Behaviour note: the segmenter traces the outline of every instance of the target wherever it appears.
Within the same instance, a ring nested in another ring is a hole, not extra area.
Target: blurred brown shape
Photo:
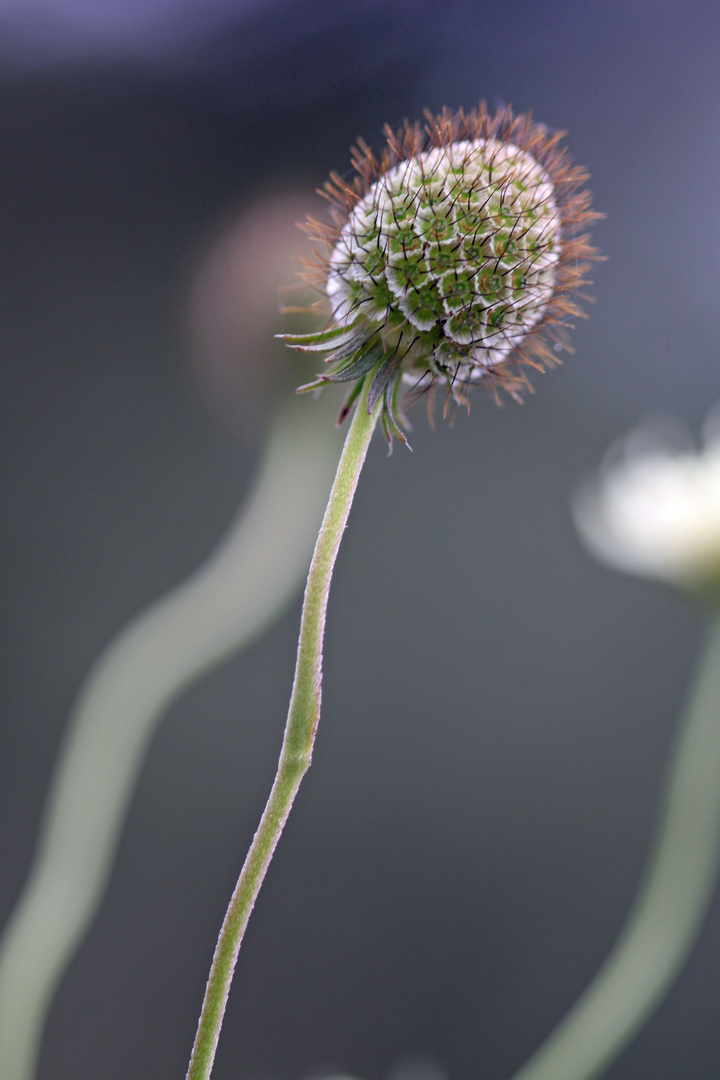
[[[261,198],[227,224],[205,250],[191,286],[188,307],[188,326],[192,359],[205,396],[233,429],[253,427],[278,397],[293,392],[307,373],[306,368],[274,335],[281,331],[300,328],[313,329],[322,324],[323,316],[282,315],[282,305],[301,305],[315,302],[318,296],[296,281],[299,254],[309,254],[309,242],[297,226],[318,204],[317,196],[305,191],[288,191]],[[296,282],[298,287],[285,295],[284,290]]]

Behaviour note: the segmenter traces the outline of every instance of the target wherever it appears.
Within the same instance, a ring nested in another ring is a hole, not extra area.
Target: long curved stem
[[[706,912],[718,874],[720,859],[720,618],[712,630],[678,736],[672,758],[655,843],[636,902],[615,947],[598,974],[555,1031],[515,1076],[513,1080],[589,1080],[598,1076],[618,1056],[659,1004],[688,956]]]
[[[349,430],[313,555],[304,596],[294,680],[277,773],[265,808],[225,916],[213,959],[186,1080],[206,1080],[210,1075],[238,954],[248,920],[301,781],[310,764],[321,704],[322,650],[330,583],[338,551],[370,440],[380,413],[382,399],[378,400],[370,415],[367,408],[368,375]]]
[[[337,405],[322,401],[315,407],[294,397],[278,409],[256,483],[215,554],[187,580],[132,621],[108,647],[89,673],[79,694],[56,769],[33,868],[0,945],[0,1077],[4,1080],[32,1080],[44,1022],[54,991],[99,906],[107,884],[127,807],[149,742],[168,704],[193,680],[256,637],[292,599],[305,573],[337,459],[338,439],[330,418]],[[292,519],[292,533],[282,526]]]

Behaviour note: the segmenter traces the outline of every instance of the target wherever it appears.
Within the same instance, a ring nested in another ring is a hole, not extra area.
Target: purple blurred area
[[[0,5],[0,54],[4,63],[19,68],[38,68],[52,63],[85,60],[121,60],[140,56],[157,58],[184,52],[197,37],[222,28],[229,22],[246,17],[255,10],[272,6],[261,0],[208,0],[204,3],[172,0],[110,0],[74,0],[4,0]]]
[[[126,620],[200,564],[232,516],[257,462],[263,420],[226,424],[229,382],[213,385],[213,340],[225,380],[234,349],[275,371],[275,345],[263,349],[238,264],[258,202],[283,192],[303,200],[333,168],[345,173],[356,136],[377,144],[384,124],[441,108],[507,101],[567,135],[575,159],[589,168],[596,207],[607,215],[593,233],[608,262],[597,265],[589,314],[572,335],[576,352],[518,408],[475,393],[471,415],[429,430],[422,407],[414,409],[413,454],[373,447],[345,539],[331,601],[323,716],[315,759],[250,927],[218,1057],[217,1080],[300,1080],[335,1070],[385,1080],[418,1055],[455,1080],[507,1080],[582,990],[616,937],[638,881],[672,733],[702,632],[701,615],[658,586],[614,575],[590,561],[573,534],[567,503],[575,484],[614,439],[645,414],[667,413],[695,428],[720,396],[720,6],[701,1],[425,0],[208,0],[204,3],[0,2],[0,355],[3,405],[0,518],[0,921],[9,913],[27,869],[50,768],[74,693],[93,660]],[[190,690],[170,711],[149,755],[106,904],[53,1006],[38,1078],[169,1080],[184,1073],[216,931],[274,768],[291,680],[298,607],[248,652]],[[713,1080],[717,1076],[720,912],[716,903],[688,968],[643,1034],[608,1073],[609,1080]],[[203,300],[206,354],[193,336],[193,305],[210,252],[218,250],[241,294],[212,334]]]

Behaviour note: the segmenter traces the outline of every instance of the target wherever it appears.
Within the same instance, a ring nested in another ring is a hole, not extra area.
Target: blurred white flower
[[[702,450],[677,449],[660,431],[647,427],[631,434],[621,445],[611,450],[598,475],[584,483],[574,502],[574,517],[580,535],[591,552],[602,561],[627,572],[653,576],[694,592],[720,594],[720,424],[707,423]]]

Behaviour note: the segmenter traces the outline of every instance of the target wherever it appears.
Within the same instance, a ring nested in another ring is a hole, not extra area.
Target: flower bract
[[[491,116],[483,105],[471,113],[428,115],[425,126],[405,124],[398,133],[386,128],[386,145],[379,158],[361,141],[353,153],[354,177],[349,182],[333,174],[323,190],[332,205],[332,225],[311,220],[308,226],[314,240],[325,245],[307,275],[328,297],[332,317],[322,333],[284,338],[293,348],[328,352],[329,369],[305,390],[333,381],[352,384],[340,418],[345,417],[368,373],[373,373],[368,399],[369,410],[382,396],[384,432],[404,439],[399,389],[402,384],[415,396],[440,384],[450,400],[465,403],[467,387],[482,380],[503,386],[516,396],[527,384],[526,369],[554,362],[557,351],[568,347],[563,327],[576,311],[575,296],[594,252],[582,230],[593,217],[587,191],[580,190],[586,172],[571,165],[557,134],[506,108]]]

